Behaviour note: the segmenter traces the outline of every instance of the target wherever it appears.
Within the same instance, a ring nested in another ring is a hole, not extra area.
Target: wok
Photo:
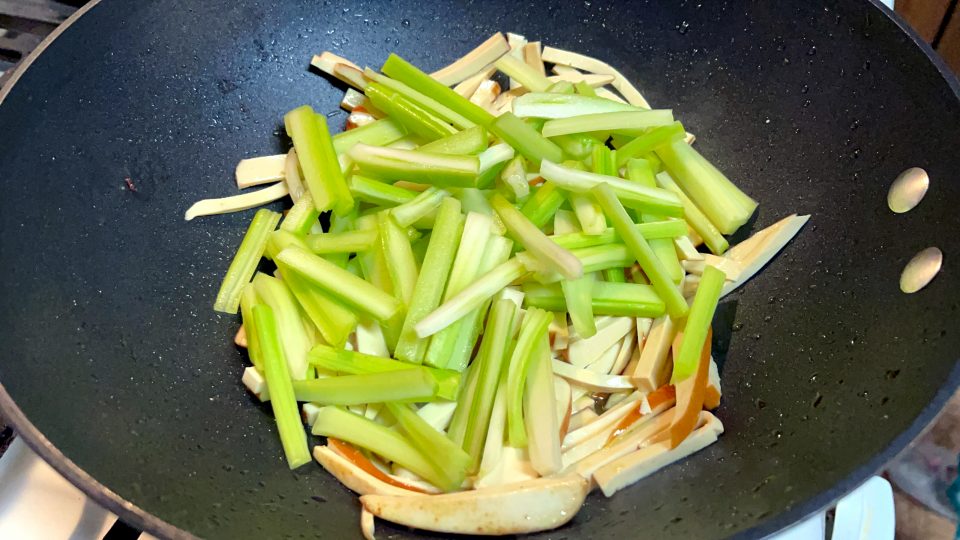
[[[428,70],[439,68],[498,30],[510,31],[607,60],[624,71],[658,107],[672,107],[698,139],[697,147],[762,204],[749,229],[758,229],[791,212],[813,214],[809,225],[764,272],[722,304],[714,324],[725,393],[719,415],[727,429],[717,444],[607,500],[594,493],[571,524],[544,537],[648,536],[662,538],[762,537],[828,505],[891,459],[931,421],[960,381],[957,272],[950,259],[960,251],[960,151],[958,83],[904,22],[874,2],[629,2],[436,2],[185,1],[123,2],[105,0],[74,20],[19,77],[0,105],[2,194],[0,198],[0,405],[25,441],[77,486],[127,522],[162,536],[242,537],[359,536],[357,499],[318,466],[287,470],[269,409],[251,399],[239,382],[246,356],[231,344],[239,320],[212,312],[212,299],[251,212],[183,222],[182,213],[195,199],[232,194],[232,169],[240,158],[285,151],[281,113],[306,102],[336,117],[341,90],[306,68],[310,55],[328,48],[375,67],[393,50]],[[933,179],[929,194],[915,211],[896,216],[885,207],[886,188],[900,171],[923,166]],[[941,275],[917,295],[898,291],[899,272],[912,255],[933,244],[948,258]],[[381,524],[380,532],[408,538],[416,532]]]

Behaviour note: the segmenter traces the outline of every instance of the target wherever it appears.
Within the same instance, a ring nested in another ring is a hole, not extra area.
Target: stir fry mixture
[[[360,497],[363,533],[372,538],[374,516],[407,526],[447,533],[512,534],[552,529],[571,520],[592,488],[608,496],[716,441],[724,426],[712,412],[721,404],[720,376],[711,355],[711,322],[719,300],[753,276],[801,229],[808,216],[789,216],[731,248],[726,238],[749,220],[758,205],[693,147],[694,138],[668,109],[654,109],[620,72],[600,60],[498,33],[449,66],[428,75],[393,53],[377,72],[325,51],[311,64],[349,86],[340,105],[351,112],[344,131],[331,136],[326,117],[306,105],[287,112],[283,121],[294,146],[287,154],[242,160],[236,171],[238,188],[271,183],[258,191],[195,203],[186,218],[245,209],[288,197],[294,202],[285,214],[258,209],[220,288],[213,308],[243,317],[235,342],[250,353],[242,383],[261,401],[270,401],[286,460],[292,469],[312,461],[306,429],[327,441],[312,448],[312,458]]]

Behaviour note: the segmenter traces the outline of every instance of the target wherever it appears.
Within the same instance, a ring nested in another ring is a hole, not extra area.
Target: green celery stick
[[[433,335],[478,308],[488,299],[514,281],[524,276],[528,272],[523,264],[516,258],[512,258],[479,278],[464,289],[458,294],[444,303],[414,326],[418,336],[422,338]]]
[[[671,384],[677,384],[690,376],[696,371],[725,280],[725,273],[713,266],[707,265],[702,275],[685,324],[678,354],[674,362],[673,373],[671,379]]]
[[[400,227],[408,227],[437,209],[445,198],[450,194],[438,188],[431,186],[420,194],[413,200],[390,209],[389,213]]]
[[[582,96],[589,97],[596,97],[596,91],[585,81],[581,81],[574,84],[574,86],[576,93]]]
[[[571,94],[560,94],[536,92],[531,92],[518,97],[513,102],[513,112],[519,117],[550,118],[548,119],[564,118],[591,114],[611,112],[627,112],[643,110],[631,105],[620,103],[603,98]]]
[[[542,184],[527,200],[522,206],[521,211],[531,222],[539,228],[543,228],[552,218],[565,201],[563,194],[554,183],[547,181]]]
[[[387,266],[387,261],[378,240],[375,249],[357,254],[363,273],[364,278],[378,289],[393,296],[393,286]],[[390,318],[379,322],[389,350],[393,351],[397,344],[405,315],[403,311],[398,309],[396,314]],[[361,217],[357,222],[357,228],[363,230],[377,230],[377,223],[376,214]]]
[[[492,186],[494,182],[506,165],[508,161],[514,157],[515,153],[513,148],[509,144],[502,143],[490,147],[478,156],[480,160],[480,172],[476,184],[478,188],[486,189]]]
[[[275,230],[282,215],[278,213],[263,209],[256,212],[227,271],[214,302],[214,310],[219,312],[235,314],[238,310],[242,290],[250,281],[264,252],[270,233]]]
[[[603,271],[603,277],[605,281],[609,282],[622,283],[626,283],[626,277],[623,269],[611,268]]]
[[[659,146],[656,150],[666,169],[683,191],[717,228],[723,234],[732,234],[750,218],[758,204],[742,191],[691,146],[684,141],[678,139]]]
[[[306,235],[317,221],[319,214],[315,206],[309,193],[304,193],[301,197],[292,207],[287,213],[280,225],[280,229],[301,236]]]
[[[650,246],[674,283],[679,285],[684,277],[684,271],[680,263],[674,243],[671,239],[658,239],[649,241]],[[653,178],[652,170],[647,160],[632,159],[627,166],[627,179],[649,187],[655,187],[656,183]],[[641,214],[640,221],[651,222],[658,218],[649,214]],[[685,217],[690,218],[686,212],[688,206],[684,203]],[[676,193],[682,202],[683,198],[680,193]]]
[[[688,307],[679,289],[672,281],[669,275],[643,236],[639,234],[623,206],[617,198],[612,188],[607,183],[601,183],[592,189],[592,192],[611,221],[617,233],[622,239],[649,279],[657,292],[664,300],[667,311],[673,319],[685,316]]]
[[[420,136],[430,141],[442,138],[455,133],[457,129],[405,97],[377,83],[372,83],[365,89],[365,93],[371,101],[399,123],[409,132]]]
[[[582,133],[602,131],[607,132],[620,132],[633,133],[639,130],[648,129],[668,125],[674,122],[672,111],[668,109],[661,110],[642,110],[626,112],[617,112],[597,113],[550,120],[544,125],[542,133],[545,137],[550,137],[575,133]]]
[[[369,124],[345,131],[337,134],[332,137],[335,150],[338,155],[344,154],[357,143],[362,143],[374,146],[384,146],[395,142],[408,134],[407,130],[398,122],[391,118],[381,118]]]
[[[312,365],[330,371],[354,375],[394,371],[416,367],[416,365],[407,362],[336,348],[321,344],[314,347],[308,354],[308,362]],[[460,382],[460,373],[450,370],[431,368],[424,368],[436,381],[438,386],[437,397],[447,400],[456,400]]]
[[[547,333],[549,324],[553,318],[552,313],[536,308],[531,308],[526,311],[517,340],[509,361],[507,376],[507,427],[509,444],[514,447],[525,447],[527,443],[526,432],[523,416],[522,399],[527,370],[532,355],[537,353],[541,345],[548,337]]]
[[[363,72],[367,78],[403,96],[426,111],[461,130],[475,127],[475,123],[430,97],[418,91],[399,81],[390,78],[368,68]]]
[[[580,232],[549,236],[555,243],[567,249],[574,249],[616,243],[620,242],[613,228],[607,228],[603,233],[594,235],[587,234]],[[648,240],[659,239],[670,239],[686,235],[688,231],[686,224],[683,220],[662,220],[635,224],[636,230]]]
[[[582,265],[570,252],[556,244],[550,239],[531,221],[499,194],[494,194],[491,198],[491,204],[504,223],[510,236],[546,265],[557,271],[569,279],[575,279],[583,275]]]
[[[591,303],[594,315],[626,316],[635,317],[656,317],[662,315],[666,309],[664,303],[651,286],[642,284],[597,281],[593,283]],[[522,285],[525,293],[524,302],[526,306],[539,308],[554,312],[568,311],[562,289],[555,284],[541,284],[534,282],[529,282]]]
[[[392,185],[359,175],[353,174],[348,181],[348,185],[354,197],[359,200],[377,206],[383,206],[387,207],[399,205],[412,200],[416,197],[417,193],[414,191],[398,187]]]
[[[644,186],[612,176],[598,174],[559,165],[549,161],[545,161],[541,164],[540,173],[543,178],[553,182],[562,188],[572,192],[585,193],[598,184],[605,183],[609,185],[624,205],[648,213],[666,216],[682,217],[683,207],[676,195],[666,190]]]
[[[626,245],[619,243],[613,243],[570,250],[583,264],[584,273],[602,271],[612,268],[623,268],[630,267],[635,260]],[[562,275],[545,267],[536,258],[525,252],[519,252],[515,256],[528,271],[533,272],[533,276],[539,283],[555,283],[564,279]]]
[[[425,316],[439,305],[460,243],[464,222],[459,201],[448,197],[441,203],[424,259],[414,290],[414,294],[409,304],[399,339],[394,353],[397,358],[407,362],[422,363],[427,350],[428,340],[420,339],[413,330],[414,326]]]
[[[607,223],[602,211],[594,200],[585,194],[572,192],[568,194],[568,200],[575,214],[584,234],[591,235],[603,234],[607,228]]]
[[[253,307],[260,303],[252,283],[248,283],[242,290],[240,300],[240,310],[247,339],[247,352],[252,364],[263,374],[263,369],[262,356],[257,338],[257,334],[255,324],[253,317]]]
[[[477,177],[480,171],[480,162],[478,156],[456,156],[408,150],[375,147],[359,144],[350,149],[349,155],[361,172],[380,179],[391,181],[414,179],[419,183],[429,184],[444,187],[476,187]]]
[[[282,263],[278,266],[283,274],[283,279],[307,316],[320,332],[326,342],[336,346],[343,346],[350,334],[356,329],[358,322],[357,316],[349,309],[341,303],[309,283],[300,275]]]
[[[481,214],[488,217],[492,220],[491,229],[494,233],[501,234],[506,233],[502,223],[490,205],[487,196],[489,190],[482,190],[474,188],[456,188],[451,190],[455,198],[459,200],[465,213],[474,213]]]
[[[546,77],[536,71],[521,60],[509,54],[500,57],[494,64],[497,69],[518,82],[519,84],[533,92],[545,92],[552,84]]]
[[[479,371],[476,369],[475,364],[471,364],[463,375],[464,381],[461,391],[457,399],[457,406],[447,429],[447,436],[453,441],[462,447],[466,431],[470,406],[472,402],[477,388]]]
[[[304,239],[294,233],[280,229],[272,232],[269,237],[266,247],[264,251],[264,256],[269,259],[273,260],[279,252],[291,245],[297,245],[303,247],[307,246]]]
[[[686,133],[680,121],[672,124],[655,128],[627,143],[618,148],[617,160],[618,166],[623,166],[631,159],[643,155],[652,151],[661,145],[671,140],[683,139]]]
[[[471,102],[445,85],[439,82],[395,54],[391,54],[383,65],[381,70],[387,75],[432,98],[479,125],[488,126],[493,120],[492,115],[479,106]]]
[[[592,290],[596,277],[592,274],[586,274],[582,277],[574,280],[561,280],[561,286],[566,310],[569,314],[573,325],[579,335],[585,338],[590,337],[596,334],[596,328],[594,314],[592,306]]]
[[[547,88],[546,92],[551,93],[567,94],[571,94],[575,93],[575,85],[567,81],[558,81],[553,83]]]
[[[512,340],[514,321],[519,313],[519,306],[509,299],[503,299],[496,302],[490,312],[481,347],[481,353],[477,355],[472,370],[477,371],[477,382],[473,397],[468,407],[464,407],[467,411],[467,415],[463,446],[471,460],[471,473],[479,467],[481,452],[484,446],[495,396]]]
[[[293,390],[287,367],[287,362],[284,358],[277,327],[277,322],[270,307],[265,304],[258,304],[252,308],[253,322],[264,365],[263,371],[280,438],[289,468],[294,469],[311,461],[307,440],[296,399]]]
[[[420,476],[440,488],[449,491],[460,488],[459,484],[454,485],[437,473],[428,456],[423,454],[405,437],[393,429],[381,425],[364,417],[333,406],[326,406],[318,410],[312,430],[313,435],[329,437],[344,441],[368,450],[402,466]]]
[[[491,131],[498,137],[514,148],[527,159],[536,166],[540,166],[541,161],[546,160],[557,162],[563,160],[563,151],[556,144],[542,136],[537,130],[509,112],[507,112],[496,118],[490,126]]]
[[[286,130],[293,142],[299,161],[305,183],[318,212],[332,210],[338,214],[349,212],[353,207],[354,203],[343,176],[324,116],[316,114],[311,107],[305,105],[289,112],[284,118]]]
[[[421,151],[442,154],[456,154],[460,155],[469,154],[478,154],[488,148],[489,137],[487,131],[481,126],[474,126],[443,138],[423,145],[417,149]]]
[[[298,304],[285,283],[278,279],[262,273],[257,273],[252,283],[259,299],[265,304],[269,306],[277,322],[285,359],[288,363],[289,377],[295,380],[303,379],[306,375],[307,366],[306,355],[311,345],[310,339],[306,331]]]
[[[708,248],[716,255],[722,255],[729,246],[727,241],[716,227],[690,199],[675,182],[669,173],[663,172],[656,175],[656,184],[677,194],[684,206],[684,219],[704,241]]]
[[[387,402],[386,406],[392,415],[398,422],[403,431],[423,455],[431,456],[431,462],[439,474],[446,478],[450,485],[462,484],[466,476],[470,461],[470,456],[443,433],[434,428],[419,416],[406,404]]]
[[[366,314],[379,321],[384,321],[395,315],[400,309],[400,303],[390,295],[339,267],[299,247],[291,246],[278,254],[277,261],[303,276],[307,280],[347,306]]]
[[[591,152],[592,170],[595,173],[610,176],[618,176],[619,172],[616,163],[615,152],[604,145],[598,145],[593,147]]]
[[[384,255],[387,261],[387,266],[394,288],[394,295],[402,304],[401,312],[405,315],[406,309],[412,298],[417,279],[418,270],[409,239],[406,233],[391,217],[388,211],[382,211],[377,214],[378,235]]]
[[[590,156],[592,149],[596,146],[604,144],[590,134],[572,134],[570,135],[564,135],[548,138],[561,148],[566,156],[572,159],[581,160],[585,159]]]
[[[370,250],[377,240],[377,230],[352,230],[345,232],[334,232],[308,235],[303,241],[306,248],[319,255],[338,253],[355,253]]]
[[[326,405],[353,405],[391,401],[422,402],[435,400],[438,388],[436,379],[422,367],[412,367],[411,369],[353,375],[344,375],[311,380],[293,381],[293,389],[299,401],[314,402]]]

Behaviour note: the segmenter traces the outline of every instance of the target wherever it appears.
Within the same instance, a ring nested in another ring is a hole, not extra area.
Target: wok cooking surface
[[[150,527],[167,536],[185,530],[202,537],[359,536],[357,498],[316,465],[288,471],[269,409],[252,400],[239,381],[246,357],[231,344],[239,319],[213,313],[212,298],[253,211],[184,222],[181,214],[196,199],[235,194],[231,172],[239,159],[286,151],[281,114],[305,102],[341,121],[340,90],[307,69],[310,55],[328,49],[377,68],[391,50],[429,71],[448,63],[496,31],[514,31],[550,45],[596,56],[621,69],[656,107],[671,108],[697,138],[697,148],[761,204],[753,231],[793,212],[813,215],[807,227],[766,270],[721,305],[713,327],[724,392],[719,415],[727,430],[718,443],[608,499],[594,493],[571,525],[542,536],[582,538],[642,532],[660,538],[708,538],[731,535],[764,536],[828,504],[884,464],[929,422],[960,380],[957,275],[950,258],[960,250],[959,182],[960,109],[956,90],[909,35],[868,2],[702,2],[668,7],[657,2],[620,3],[407,2],[207,1],[114,2],[103,0],[55,40],[16,84],[1,105],[0,206],[0,383],[0,400],[27,441],[50,457],[39,432],[101,486],[62,461],[57,465],[99,501],[134,524],[156,516]],[[886,210],[886,188],[899,172],[911,166],[924,167],[932,178],[930,193],[917,209],[902,216]],[[900,269],[918,250],[939,246],[948,258],[939,278],[917,295],[902,295],[897,286]],[[379,522],[380,534],[409,538],[414,532]]]

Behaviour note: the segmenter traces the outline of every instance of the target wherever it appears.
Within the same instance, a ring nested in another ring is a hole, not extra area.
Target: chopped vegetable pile
[[[724,429],[712,410],[720,406],[720,379],[711,351],[711,323],[719,300],[754,275],[798,232],[809,216],[790,216],[731,248],[726,238],[750,220],[758,205],[692,146],[693,138],[669,109],[654,109],[621,73],[602,61],[498,33],[454,63],[430,75],[392,53],[377,73],[326,51],[312,65],[349,86],[341,105],[350,112],[345,131],[332,136],[325,117],[306,105],[288,112],[283,120],[294,147],[287,154],[242,160],[235,173],[239,188],[271,183],[260,191],[195,203],[185,218],[246,209],[288,197],[294,202],[284,214],[258,209],[217,294],[213,309],[244,319],[235,341],[250,354],[243,382],[258,399],[271,402],[287,464],[294,469],[311,461],[309,432],[327,439],[311,456],[361,498],[363,534],[373,537],[373,516],[414,527],[447,533],[512,534],[552,529],[572,519],[592,486],[609,495],[714,442]],[[258,271],[262,257],[272,261],[273,272]],[[493,78],[504,74],[505,89]]]

